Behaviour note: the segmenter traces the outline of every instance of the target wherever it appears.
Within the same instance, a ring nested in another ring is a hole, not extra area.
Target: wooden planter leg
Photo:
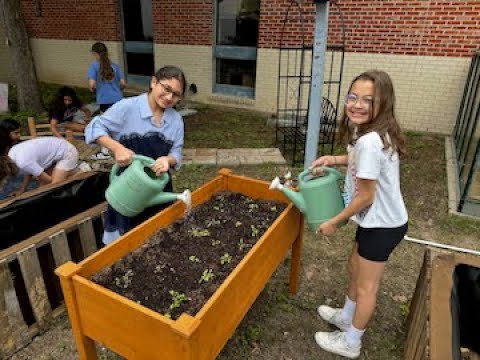
[[[81,360],[98,360],[94,341],[83,334],[81,327],[77,304],[72,281],[72,277],[79,271],[80,266],[72,262],[67,262],[55,271],[58,276],[59,276],[64,296],[65,303],[70,320],[73,333],[79,354]]]
[[[289,292],[292,294],[296,294],[298,290],[298,280],[300,271],[301,259],[301,254],[303,237],[304,225],[304,218],[302,215],[299,225],[299,233],[297,237],[292,245],[292,255],[290,272],[289,287]]]

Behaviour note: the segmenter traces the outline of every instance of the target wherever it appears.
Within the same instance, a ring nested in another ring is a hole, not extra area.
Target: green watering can
[[[298,175],[298,192],[282,185],[278,176],[273,180],[269,189],[277,189],[283,192],[306,217],[307,223],[311,231],[316,231],[319,225],[340,213],[344,208],[344,201],[338,183],[339,180],[343,179],[343,175],[333,168],[321,167],[325,176],[319,176],[311,175],[317,173],[308,168]]]
[[[159,204],[180,200],[186,204],[189,209],[191,205],[191,192],[187,189],[181,194],[162,192],[169,180],[169,176],[167,172],[159,176],[149,167],[156,161],[151,158],[139,155],[134,155],[132,163],[128,167],[121,175],[116,175],[121,167],[115,162],[110,174],[110,184],[106,191],[105,195],[108,202],[114,209],[124,216],[131,217],[135,216],[142,212],[145,208]]]

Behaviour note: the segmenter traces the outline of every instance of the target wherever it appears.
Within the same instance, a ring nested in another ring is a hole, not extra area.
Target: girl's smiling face
[[[373,82],[369,80],[357,80],[352,86],[350,92],[348,93],[345,101],[346,105],[346,113],[348,117],[354,124],[359,125],[365,124],[371,121],[378,111],[375,105],[374,99],[375,97],[375,87]]]
[[[163,109],[168,108],[175,106],[178,101],[183,97],[183,87],[182,83],[178,80],[174,78],[157,80],[154,76],[151,81],[151,91],[149,95],[155,104],[159,107]]]

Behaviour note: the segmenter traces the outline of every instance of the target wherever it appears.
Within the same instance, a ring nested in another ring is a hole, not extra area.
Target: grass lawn
[[[348,224],[331,237],[318,237],[306,230],[304,241],[300,287],[297,295],[290,295],[287,290],[289,259],[276,272],[220,355],[220,360],[254,359],[277,360],[340,359],[319,349],[313,339],[314,332],[331,329],[316,313],[317,306],[323,303],[338,305],[343,304],[347,278],[344,270],[349,253],[355,228]],[[448,214],[447,181],[445,163],[444,138],[438,135],[415,133],[408,133],[408,156],[402,163],[402,187],[410,218],[410,228],[408,234],[413,237],[479,250],[480,222]],[[378,309],[364,337],[364,347],[360,359],[389,360],[403,360],[403,346],[406,334],[406,318],[418,274],[423,258],[424,248],[404,241],[393,253],[387,266],[378,300]],[[185,147],[208,147],[225,148],[248,147],[270,147],[274,145],[275,128],[267,127],[265,115],[247,111],[206,106],[198,106],[199,114],[185,118]],[[68,319],[64,316],[57,320],[53,328],[11,359],[78,359],[70,331]],[[188,165],[181,168],[174,176],[175,189],[179,191],[188,188],[194,190],[216,175],[219,169],[215,166]],[[241,166],[231,168],[236,173],[269,181],[281,172],[278,166],[266,164],[259,166]],[[119,359],[114,354],[101,349],[101,359]],[[297,175],[301,168],[291,169]]]

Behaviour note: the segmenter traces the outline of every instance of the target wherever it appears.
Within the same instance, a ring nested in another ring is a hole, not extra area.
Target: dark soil
[[[262,200],[254,200],[237,193],[222,192],[214,195],[212,199],[195,208],[184,218],[157,232],[139,248],[116,263],[93,276],[93,281],[107,288],[155,311],[175,319],[184,312],[194,316],[203,306],[236,266],[286,207],[284,203]]]

